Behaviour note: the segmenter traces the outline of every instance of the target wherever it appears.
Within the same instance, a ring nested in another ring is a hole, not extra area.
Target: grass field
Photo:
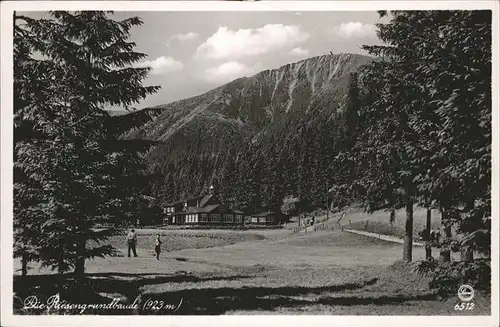
[[[121,256],[86,261],[89,286],[86,290],[98,295],[101,300],[116,296],[130,302],[139,296],[141,300],[154,299],[176,304],[183,300],[176,314],[332,314],[353,315],[367,314],[390,315],[410,315],[489,314],[489,300],[479,294],[476,298],[476,306],[473,312],[456,312],[453,308],[458,299],[439,300],[427,287],[428,281],[414,272],[411,265],[404,265],[396,261],[402,256],[402,245],[335,230],[319,231],[314,233],[291,235],[281,231],[160,231],[166,247],[159,261],[155,260],[152,245],[157,230],[139,230],[138,258],[126,258],[124,236],[111,239],[120,252]],[[19,299],[32,293],[51,294],[61,291],[55,274],[45,275],[48,271],[31,269],[27,279],[16,278],[14,288]],[[424,257],[424,249],[415,246],[414,257],[417,261]],[[141,310],[139,314],[173,314],[168,311]]]
[[[258,241],[275,236],[276,231],[269,230],[261,231],[261,233],[257,233],[253,231],[237,231],[215,230],[163,230],[141,229],[136,229],[138,248],[154,250],[154,241],[158,233],[163,243],[162,247],[164,251],[173,251],[192,248],[197,249],[204,248],[217,247],[234,244],[241,242]],[[109,239],[110,244],[117,248],[126,248],[126,239],[124,235],[122,236],[115,236]]]
[[[394,223],[391,225],[389,221],[389,212],[383,211],[379,211],[369,214],[358,208],[351,208],[346,211],[346,214],[339,223],[346,228],[387,235],[391,235],[399,237],[403,237],[404,233],[406,214],[404,209],[397,210]],[[417,236],[419,232],[425,229],[426,221],[426,208],[416,207],[414,209],[413,225],[414,235]],[[316,223],[324,222],[328,225],[337,227],[337,221],[341,216],[341,212],[330,214],[328,222],[325,215],[316,216]],[[431,225],[431,229],[441,229],[441,213],[437,210],[432,210]],[[297,222],[292,222],[284,226],[289,229],[297,227]]]

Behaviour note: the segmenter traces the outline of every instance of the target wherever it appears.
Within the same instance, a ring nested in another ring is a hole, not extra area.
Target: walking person
[[[442,235],[443,236],[442,232],[443,233],[441,229],[438,228],[436,234],[436,242],[439,244],[441,240]]]
[[[135,232],[135,231],[136,230],[132,229],[131,230],[127,235],[128,253],[128,257],[132,256],[131,255],[131,250],[133,253],[135,258],[136,256],[137,258],[136,247],[137,238]]]
[[[419,233],[418,231],[418,239],[422,241],[425,241],[426,239],[425,235],[426,231],[424,228],[423,231],[422,229]]]
[[[161,247],[162,241],[160,240],[160,236],[161,235],[157,234],[155,242],[155,247],[156,259],[159,260],[159,256],[161,252]]]

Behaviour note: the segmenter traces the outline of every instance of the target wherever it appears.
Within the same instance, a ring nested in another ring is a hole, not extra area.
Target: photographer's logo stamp
[[[457,311],[470,311],[474,309],[475,305],[475,303],[470,301],[472,301],[474,297],[474,289],[469,285],[464,285],[460,286],[457,293],[458,297],[459,298],[461,302],[456,304],[454,308],[456,312]]]
[[[469,285],[462,285],[458,290],[458,296],[461,301],[467,302],[471,301],[474,297],[474,289]]]

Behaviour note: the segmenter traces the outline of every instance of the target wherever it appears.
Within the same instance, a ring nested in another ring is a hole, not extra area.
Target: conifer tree
[[[451,250],[460,250],[463,254],[462,275],[475,275],[469,271],[475,268],[467,263],[473,260],[473,249],[489,256],[491,228],[490,198],[491,148],[491,11],[395,11],[390,13],[381,12],[381,16],[390,15],[390,23],[378,25],[378,35],[385,44],[381,46],[364,46],[367,51],[381,58],[361,70],[363,102],[360,114],[360,125],[363,132],[357,139],[354,158],[359,164],[357,182],[365,192],[365,198],[372,199],[376,205],[386,205],[395,201],[407,208],[405,259],[411,259],[406,255],[411,248],[410,244],[412,203],[419,203],[427,207],[436,204],[441,210],[445,233],[440,244],[442,260],[449,266]],[[457,237],[451,235],[452,227],[457,233]],[[449,270],[444,274],[454,274]]]
[[[51,81],[48,77],[51,68],[49,63],[41,63],[31,58],[33,50],[32,42],[34,42],[31,34],[22,27],[28,18],[14,14],[14,95],[14,135],[16,142],[20,142],[31,137],[38,137],[37,133],[33,128],[33,123],[22,119],[19,114],[27,106],[43,97],[40,91],[44,90]],[[26,276],[28,269],[28,262],[33,261],[38,261],[38,237],[39,232],[35,216],[30,214],[29,209],[37,200],[38,187],[29,181],[29,176],[23,173],[22,164],[19,160],[17,150],[14,150],[14,216],[18,219],[14,219],[14,257],[20,257],[22,264],[22,275]],[[17,149],[17,143],[14,148]]]
[[[158,90],[156,86],[143,87],[141,82],[147,75],[149,68],[131,68],[132,64],[146,56],[133,51],[135,44],[127,41],[131,28],[142,24],[137,16],[116,22],[110,18],[111,12],[93,11],[71,12],[57,11],[51,13],[51,18],[38,20],[26,18],[26,24],[20,28],[31,36],[29,45],[42,59],[34,60],[42,67],[49,67],[37,72],[37,76],[47,76],[50,82],[39,86],[37,91],[39,95],[16,111],[16,118],[23,124],[32,126],[37,135],[22,134],[16,136],[16,164],[18,168],[15,177],[19,191],[16,201],[32,200],[14,217],[18,222],[31,221],[38,231],[34,236],[42,263],[63,272],[74,266],[76,278],[81,279],[84,275],[85,259],[113,254],[114,250],[111,246],[102,243],[106,238],[119,232],[146,204],[141,192],[144,188],[142,174],[144,167],[141,153],[146,151],[151,143],[139,141],[123,141],[118,138],[124,131],[122,125],[113,123],[113,117],[103,110],[117,105],[128,110],[135,103]],[[23,83],[15,92],[15,99],[22,99],[23,90],[29,88],[28,83]],[[30,72],[30,67],[18,65],[16,74],[21,76]],[[22,242],[21,232],[15,236]],[[14,47],[20,47],[21,43],[17,42]]]
[[[355,157],[350,160],[358,165],[358,183],[364,191],[364,197],[368,202],[371,210],[385,208],[393,208],[405,207],[406,213],[405,234],[403,259],[412,262],[413,223],[413,207],[419,196],[416,181],[421,173],[427,169],[419,133],[415,126],[426,125],[427,123],[421,114],[422,108],[426,108],[424,92],[411,76],[420,59],[414,48],[408,46],[419,36],[407,22],[413,18],[412,13],[404,12],[397,12],[389,24],[378,24],[378,36],[388,45],[364,47],[368,52],[381,58],[364,67],[360,72],[363,93],[363,106],[359,113],[362,130],[354,147]]]

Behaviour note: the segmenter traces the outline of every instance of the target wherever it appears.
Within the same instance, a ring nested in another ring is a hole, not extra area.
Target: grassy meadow
[[[138,297],[143,301],[150,298],[175,304],[182,302],[175,314],[201,315],[242,314],[277,314],[398,315],[489,314],[489,299],[479,294],[476,298],[476,306],[474,312],[458,312],[453,309],[458,299],[441,299],[428,288],[428,280],[414,272],[414,264],[406,265],[397,260],[402,257],[402,245],[364,236],[352,234],[336,229],[291,235],[289,230],[241,231],[214,230],[206,231],[142,230],[138,229],[138,257],[126,258],[126,245],[124,236],[113,237],[110,241],[120,251],[117,257],[98,258],[85,262],[89,286],[84,290],[93,294],[83,298],[106,302],[117,297],[129,303]],[[34,292],[42,297],[59,291],[62,296],[72,297],[74,293],[61,291],[61,286],[69,275],[58,276],[32,265],[27,278],[16,277],[14,286],[18,313],[24,313],[19,307],[20,299]],[[163,254],[158,262],[153,255],[153,241],[158,232],[164,241]],[[414,261],[424,258],[424,250],[420,247],[414,247]],[[174,314],[168,311],[141,310],[136,314]],[[130,314],[130,312],[115,312],[115,314]]]

